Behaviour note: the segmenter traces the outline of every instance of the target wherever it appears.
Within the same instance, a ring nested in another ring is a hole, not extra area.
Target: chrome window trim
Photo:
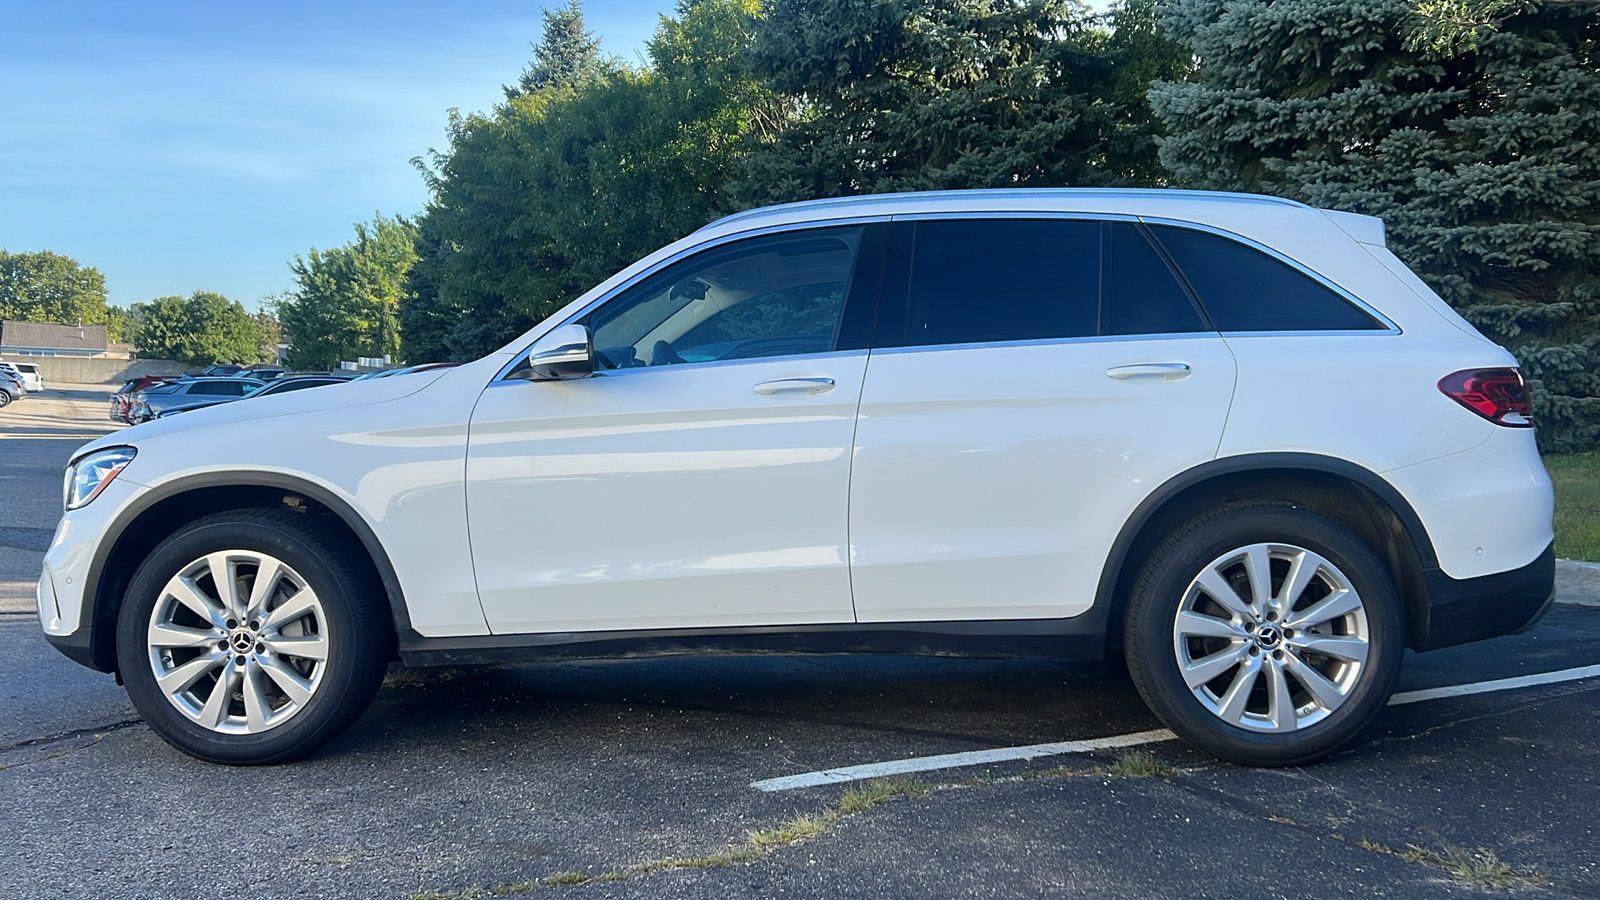
[[[1190,339],[1220,339],[1226,336],[1214,331],[1207,330],[1192,332],[1122,335],[1106,335],[1060,338],[1026,339],[1007,341],[987,341],[875,348],[871,351],[873,355],[887,355],[913,352],[1064,345],[1073,344],[1092,344],[1116,342],[1157,342]]]
[[[1248,237],[1217,227],[1188,221],[1151,216],[1138,216],[1137,220],[1149,225],[1162,225],[1200,231],[1239,242],[1282,262],[1327,288],[1366,312],[1383,325],[1385,329],[1348,329],[1313,331],[1279,330],[1240,332],[1224,332],[1224,336],[1267,335],[1354,334],[1400,334],[1403,330],[1388,317],[1357,296],[1316,271],[1276,250]]]
[[[617,369],[597,370],[585,380],[599,378],[631,377],[635,375],[651,372],[694,370],[797,359],[825,361],[848,359],[867,356],[870,351],[863,349],[830,352],[817,354],[798,354],[680,363],[656,366],[641,366]],[[489,388],[526,383],[523,379],[505,379],[492,382]]]
[[[491,386],[507,380],[507,375],[524,362],[533,344],[547,332],[586,316],[605,303],[667,267],[698,253],[732,242],[776,233],[889,222],[892,217],[888,215],[863,216],[771,225],[712,238],[683,249],[623,282],[595,299],[550,328],[542,330],[526,347],[512,355],[511,360],[499,370],[492,380]],[[673,366],[700,365],[705,363],[684,363]],[[812,358],[815,354],[792,354]],[[782,357],[758,357],[773,359]],[[610,372],[623,370],[603,370]]]

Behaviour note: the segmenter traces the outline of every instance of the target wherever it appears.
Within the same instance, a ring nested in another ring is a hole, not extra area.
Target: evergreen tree
[[[544,24],[542,40],[533,46],[534,61],[521,75],[517,86],[505,88],[507,99],[553,86],[572,86],[591,81],[606,73],[612,64],[601,57],[599,39],[585,29],[583,14],[579,0],[569,0],[566,4],[554,10],[542,9]]]
[[[1150,78],[1182,79],[1192,65],[1185,51],[1159,34],[1149,0],[1119,4],[1107,21],[1073,0],[772,0],[751,54],[752,65],[774,90],[795,100],[796,121],[750,154],[733,195],[745,205],[874,192],[928,189],[1033,186],[1145,184],[1164,176],[1156,158],[1151,117],[1143,95]]]
[[[1169,132],[1160,156],[1179,182],[1196,187],[1256,191],[1385,218],[1392,249],[1463,315],[1518,356],[1529,378],[1545,450],[1593,449],[1600,440],[1600,275],[1592,263],[1600,249],[1600,21],[1591,2],[1509,0],[1170,0],[1163,24],[1204,63],[1200,79],[1187,83],[1157,83],[1150,92],[1151,104]]]

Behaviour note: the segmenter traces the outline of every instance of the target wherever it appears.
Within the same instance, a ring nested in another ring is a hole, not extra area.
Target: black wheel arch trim
[[[1146,496],[1124,523],[1106,559],[1098,585],[1094,606],[1109,621],[1112,610],[1118,602],[1117,589],[1129,553],[1145,527],[1165,505],[1183,491],[1218,477],[1256,471],[1297,471],[1342,477],[1369,490],[1391,509],[1409,538],[1424,571],[1438,568],[1437,556],[1430,538],[1419,516],[1398,489],[1367,468],[1347,460],[1315,454],[1290,452],[1267,452],[1223,457],[1199,464],[1174,476]]]
[[[75,661],[106,673],[116,671],[114,638],[98,637],[115,634],[115,619],[121,597],[105,603],[107,563],[131,525],[156,505],[189,492],[211,488],[275,489],[310,500],[339,518],[354,535],[369,557],[382,583],[397,633],[413,632],[398,576],[380,540],[362,516],[345,500],[329,489],[308,480],[283,473],[256,471],[224,471],[203,473],[173,480],[146,491],[116,515],[96,548],[86,578],[85,610],[79,629],[71,635],[51,638],[51,642]]]

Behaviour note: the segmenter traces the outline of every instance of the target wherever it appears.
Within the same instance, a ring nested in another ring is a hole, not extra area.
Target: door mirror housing
[[[573,380],[587,377],[594,372],[592,335],[585,325],[573,323],[557,327],[536,341],[529,351],[522,377],[530,381]]]

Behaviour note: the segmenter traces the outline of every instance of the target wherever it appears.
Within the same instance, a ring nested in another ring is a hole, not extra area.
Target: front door
[[[851,443],[866,361],[865,339],[877,288],[876,271],[852,281],[860,257],[869,268],[880,264],[883,225],[805,230],[742,240],[695,253],[642,279],[576,320],[592,328],[598,371],[588,378],[552,383],[503,378],[484,392],[473,414],[467,461],[467,488],[472,551],[483,609],[494,633],[570,632],[851,622],[853,617],[847,558],[847,509]]]

